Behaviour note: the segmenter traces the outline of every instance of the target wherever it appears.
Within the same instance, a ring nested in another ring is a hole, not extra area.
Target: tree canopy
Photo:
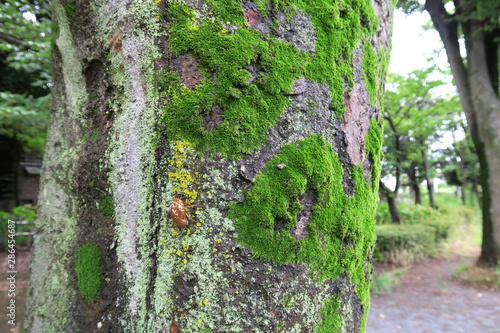
[[[45,145],[45,135],[49,112],[50,74],[50,16],[47,10],[48,1],[32,0],[26,0],[20,1],[9,0],[1,1],[0,22],[0,136],[18,141],[24,150],[41,154]]]

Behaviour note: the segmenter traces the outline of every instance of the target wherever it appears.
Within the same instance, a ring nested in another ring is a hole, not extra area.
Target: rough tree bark
[[[54,1],[54,79],[52,115],[45,158],[32,266],[31,294],[28,305],[26,332],[363,332],[368,309],[372,250],[374,243],[374,212],[378,199],[381,141],[379,102],[387,64],[391,3],[387,1],[201,1],[159,1],[105,0],[97,1]]]
[[[483,236],[481,254],[477,264],[495,266],[500,258],[500,175],[498,171],[500,164],[500,102],[498,95],[498,30],[491,33],[485,32],[483,23],[466,17],[472,17],[475,9],[475,1],[458,0],[454,2],[458,11],[453,15],[447,13],[442,0],[427,0],[424,7],[429,13],[435,26],[443,41],[463,109],[466,116],[469,130],[477,152],[480,165],[480,182],[482,191]],[[466,62],[460,53],[459,38],[459,25],[465,37],[466,53]],[[466,19],[460,19],[464,13]]]

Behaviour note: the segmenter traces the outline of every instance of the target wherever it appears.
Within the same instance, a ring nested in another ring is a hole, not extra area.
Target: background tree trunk
[[[398,193],[397,189],[393,191],[392,191],[381,181],[380,180],[379,186],[380,190],[385,197],[388,204],[389,210],[391,216],[392,222],[396,224],[400,224],[401,222],[401,215],[398,206],[397,207],[398,202],[397,197],[398,197]]]
[[[418,205],[422,204],[420,187],[419,184],[419,179],[417,175],[417,166],[415,162],[414,162],[406,169],[406,173],[409,179],[410,183],[410,189],[412,190],[414,197],[414,204]]]
[[[421,153],[422,155],[422,161],[424,172],[427,187],[430,207],[434,208],[438,208],[435,202],[434,188],[434,184],[429,165],[429,161],[428,161],[426,148],[423,148]],[[422,147],[425,147],[423,142],[421,142]]]
[[[493,60],[497,59],[497,49],[492,56],[487,56],[486,49],[497,42],[493,40],[485,41],[485,35],[482,24],[472,19],[476,2],[456,1],[457,13],[453,15],[448,14],[442,0],[426,0],[425,8],[429,13],[443,41],[463,109],[466,116],[469,130],[477,152],[480,165],[480,182],[482,190],[482,202],[483,236],[481,254],[477,264],[483,265],[496,266],[500,255],[500,174],[496,171],[500,163],[500,102],[498,96],[498,62],[493,64]],[[459,23],[465,36],[467,66],[464,65],[464,60],[460,52],[458,32]],[[468,14],[468,18],[462,21],[453,19],[464,13]]]
[[[151,1],[112,0],[91,2],[54,1],[54,67],[53,104],[44,165],[32,266],[31,295],[28,305],[27,332],[364,332],[369,302],[371,254],[374,243],[374,212],[377,204],[382,132],[380,128],[379,100],[387,64],[391,5],[389,1],[289,1],[285,2],[189,1]]]

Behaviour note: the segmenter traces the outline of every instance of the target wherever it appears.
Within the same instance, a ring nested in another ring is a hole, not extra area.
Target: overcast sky
[[[390,72],[404,75],[416,69],[423,69],[429,66],[427,58],[433,56],[433,51],[442,49],[442,43],[436,30],[432,29],[425,31],[420,27],[431,19],[427,12],[419,13],[415,13],[407,16],[400,11],[394,11],[394,18],[391,59],[389,67]],[[446,59],[444,51],[440,53],[439,62],[442,66],[446,66]]]

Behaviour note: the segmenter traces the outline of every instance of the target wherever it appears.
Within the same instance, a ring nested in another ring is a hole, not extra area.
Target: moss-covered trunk
[[[382,134],[379,119],[379,102],[387,61],[391,5],[389,1],[210,1],[54,1],[54,67],[53,110],[44,165],[26,332],[363,332],[369,305],[369,289]]]

